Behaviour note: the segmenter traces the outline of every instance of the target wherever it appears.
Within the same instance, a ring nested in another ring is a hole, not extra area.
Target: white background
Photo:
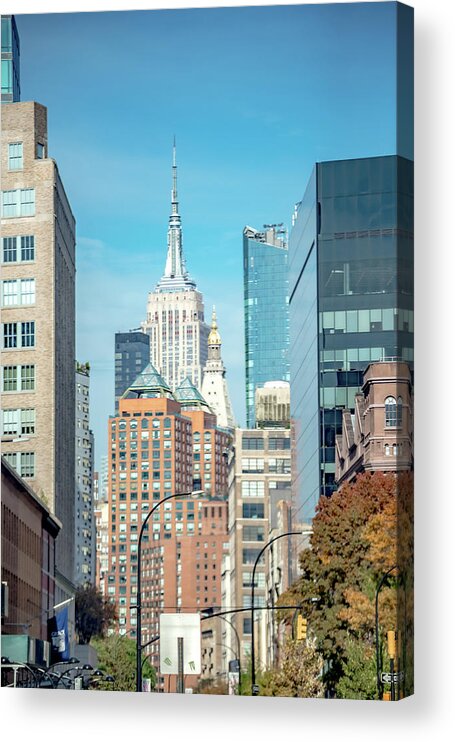
[[[453,739],[455,674],[454,659],[455,626],[454,593],[455,491],[452,467],[455,459],[454,434],[454,286],[453,273],[455,198],[454,188],[455,90],[455,44],[453,0],[414,0],[415,13],[416,145],[416,429],[416,547],[416,696],[400,703],[362,702],[142,694],[79,693],[0,690],[1,727],[10,739],[118,740],[153,739],[164,734],[168,740],[181,739],[216,740],[274,739],[374,741],[425,740],[436,742]],[[62,11],[63,3],[40,1],[2,0],[3,13]],[[127,9],[123,0],[65,0],[65,11]],[[246,4],[232,0],[224,2],[157,2],[135,0],[129,9]],[[271,4],[249,0],[248,5]]]

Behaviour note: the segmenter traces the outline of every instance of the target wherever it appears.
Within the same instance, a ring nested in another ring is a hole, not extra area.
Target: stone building
[[[342,433],[336,438],[336,478],[338,486],[355,478],[357,474],[366,471],[398,472],[413,469],[413,396],[411,371],[407,362],[390,362],[371,363],[364,373],[362,391],[355,396],[354,414],[349,410],[344,410],[342,418]]]
[[[74,567],[75,500],[74,495],[75,469],[74,439],[75,431],[75,223],[56,163],[48,154],[47,109],[37,102],[12,102],[2,106],[1,183],[1,255],[2,269],[1,292],[2,320],[1,334],[2,354],[1,368],[2,450],[9,463],[62,522],[62,530],[57,542],[57,601],[71,596]]]

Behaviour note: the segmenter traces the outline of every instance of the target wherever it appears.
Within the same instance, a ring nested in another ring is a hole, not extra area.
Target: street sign
[[[403,681],[404,677],[404,673],[401,671],[397,673],[383,672],[381,674],[381,683],[399,683]]]
[[[259,685],[255,684],[252,688],[252,695],[259,695]]]
[[[183,669],[184,675],[197,675],[201,673],[201,637],[200,614],[180,613],[162,613],[160,617],[160,674],[178,674],[178,639],[183,638]]]

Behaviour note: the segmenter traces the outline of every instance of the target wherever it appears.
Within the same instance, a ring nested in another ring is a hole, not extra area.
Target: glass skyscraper
[[[288,248],[285,231],[281,225],[264,225],[264,231],[259,231],[247,226],[243,232],[244,289],[245,343],[246,387],[246,415],[248,428],[255,428],[255,390],[268,381],[289,381],[289,311]]]
[[[295,225],[290,236],[289,255],[290,266],[291,412],[294,428],[296,453],[294,486],[299,520],[312,519],[320,494],[330,495],[335,489],[335,440],[341,429],[342,409],[354,409],[354,396],[361,388],[363,372],[371,361],[395,359],[413,363],[413,162],[396,155],[371,158],[317,163],[298,209]]]
[[[115,335],[115,406],[116,414],[118,411],[118,403],[121,396],[129,387],[150,361],[150,337],[139,329],[126,332],[117,332]]]
[[[20,46],[18,33],[14,16],[10,15],[2,15],[1,20],[1,103],[20,102],[20,67],[19,63],[20,51]]]

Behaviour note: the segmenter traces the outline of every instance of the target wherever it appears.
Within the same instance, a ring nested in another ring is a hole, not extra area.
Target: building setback
[[[150,337],[139,329],[126,332],[117,332],[115,335],[115,411],[118,412],[118,402],[123,393],[124,393],[150,361]]]
[[[150,336],[150,359],[153,365],[167,381],[173,391],[187,376],[199,390],[202,383],[202,372],[207,359],[207,343],[209,328],[204,319],[204,307],[202,294],[198,292],[195,281],[189,276],[186,266],[183,249],[183,237],[178,205],[176,151],[174,141],[173,160],[172,211],[169,220],[167,254],[164,274],[153,291],[149,293],[147,307],[146,319],[141,324],[142,330]]]
[[[387,156],[361,159],[316,163],[303,199],[299,206],[289,245],[290,273],[291,387],[291,408],[296,444],[296,474],[294,481],[298,520],[312,520],[320,494],[329,496],[335,490],[335,440],[342,431],[343,410],[348,409],[353,413],[355,396],[361,390],[363,373],[370,362],[390,360],[413,362],[413,163],[401,157]]]
[[[75,430],[75,223],[55,161],[48,157],[47,108],[35,102],[9,103],[2,107],[1,186],[2,269],[1,292],[2,318],[1,336],[2,350],[1,385],[3,452],[8,461],[61,521],[62,529],[57,541],[57,602],[71,595],[74,566],[75,499],[74,494],[75,470],[74,440]]]
[[[95,583],[96,572],[95,563],[95,529],[93,484],[94,438],[89,426],[89,412],[90,408],[89,391],[90,374],[88,365],[76,363],[76,429],[75,434],[76,478],[75,549],[75,567],[74,580],[75,584]]]
[[[289,381],[289,310],[288,249],[285,230],[279,225],[264,225],[264,231],[259,231],[247,226],[243,232],[243,262],[244,284],[246,391],[246,405],[247,427],[255,428],[255,390],[268,381]]]
[[[110,451],[109,458],[109,571],[107,577],[107,596],[118,605],[120,633],[135,636],[137,620],[133,609],[137,593],[138,540],[142,522],[154,504],[170,495],[201,490],[205,493],[195,500],[189,498],[173,499],[163,503],[150,520],[142,540],[142,643],[147,642],[159,633],[159,615],[164,611],[188,610],[192,612],[221,603],[220,591],[222,554],[227,542],[227,462],[223,453],[230,441],[228,432],[216,427],[216,418],[195,388],[186,386],[183,404],[174,397],[169,386],[151,364],[139,376],[119,401],[119,414],[109,420]],[[159,646],[151,645],[151,662],[157,666]],[[158,686],[163,687],[164,680],[160,677]]]

